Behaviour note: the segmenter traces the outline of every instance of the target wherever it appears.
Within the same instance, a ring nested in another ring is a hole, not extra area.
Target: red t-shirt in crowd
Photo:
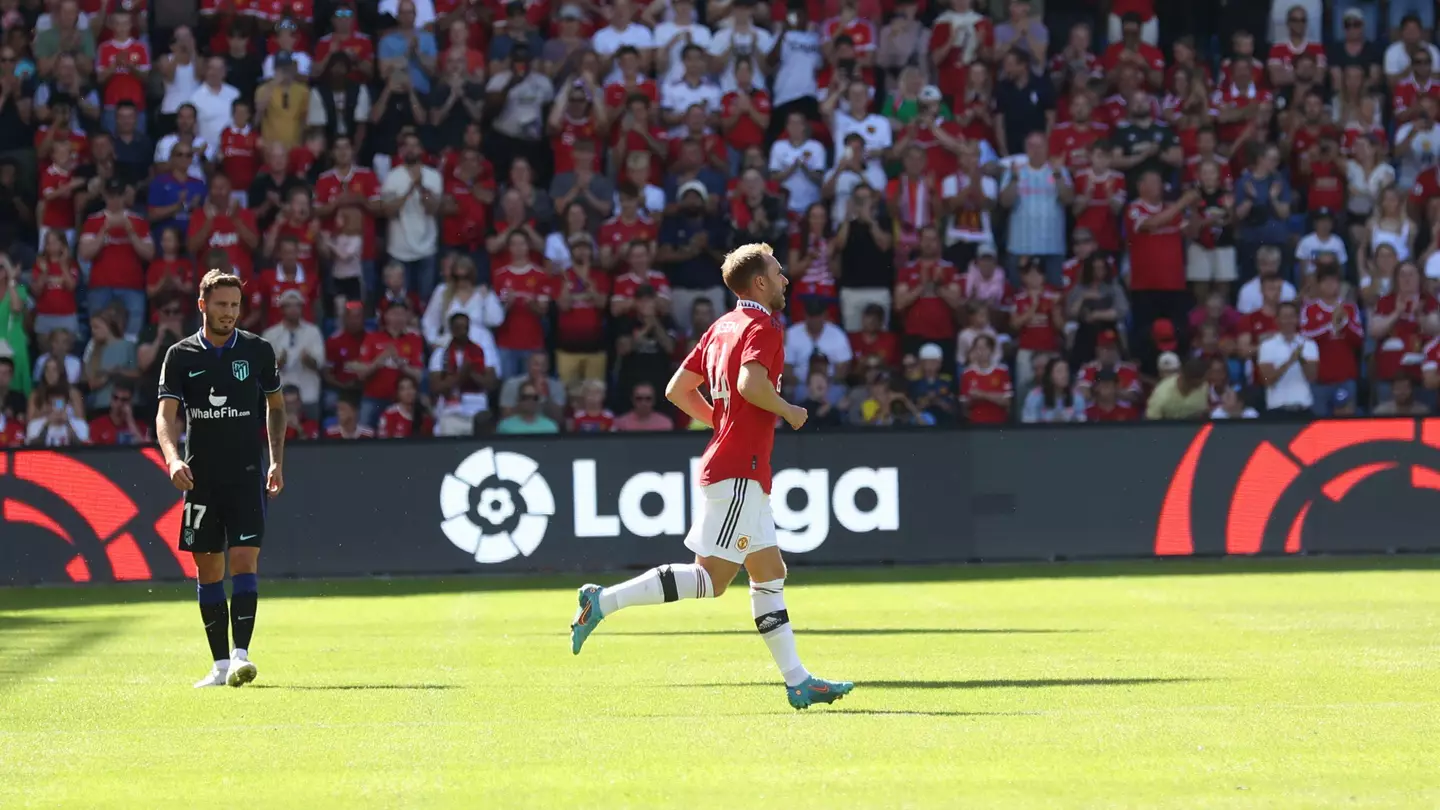
[[[1086,209],[1076,218],[1076,227],[1085,227],[1091,231],[1100,250],[1113,253],[1120,250],[1120,231],[1118,218],[1112,206],[1115,201],[1126,202],[1127,188],[1124,175],[1113,170],[1101,175],[1089,168],[1085,168],[1074,175],[1074,187],[1077,198],[1086,200]]]
[[[1117,375],[1117,389],[1123,395],[1127,394],[1133,397],[1138,397],[1142,391],[1139,372],[1134,364],[1127,362],[1121,362],[1111,369]],[[1077,390],[1088,396],[1099,373],[1106,369],[1096,360],[1085,364],[1077,377]]]
[[[1319,357],[1316,383],[1322,384],[1335,384],[1357,379],[1359,375],[1357,352],[1363,345],[1365,337],[1358,313],[1353,303],[1342,302],[1343,312],[1338,328],[1334,326],[1335,306],[1318,299],[1308,303],[1302,311],[1301,330],[1305,337],[1315,340],[1319,349]]]
[[[1060,347],[1059,334],[1055,328],[1052,313],[1064,307],[1059,291],[1043,287],[1037,294],[1025,287],[1017,292],[1014,301],[1014,312],[1017,318],[1035,306],[1033,314],[1027,322],[1017,324],[1020,330],[1018,344],[1019,349],[1047,352],[1058,351]]]
[[[215,225],[211,228],[208,242],[201,248],[200,255],[205,256],[210,250],[224,249],[237,276],[247,281],[253,272],[252,252],[240,239],[235,220],[243,222],[252,233],[259,234],[253,211],[237,207],[234,213],[220,212],[215,213]],[[192,213],[186,238],[199,234],[209,219],[203,206]]]
[[[172,259],[167,259],[162,256],[151,261],[145,277],[145,287],[150,287],[158,283],[162,278],[169,277],[177,279],[184,287],[194,289],[196,284],[195,269],[194,264],[191,260],[180,257]]]
[[[221,131],[219,149],[221,171],[232,181],[232,188],[239,190],[248,189],[255,179],[258,169],[258,145],[259,133],[248,125],[240,130],[228,125]]]
[[[34,312],[38,315],[48,315],[59,316],[74,315],[77,311],[77,305],[74,286],[68,289],[60,285],[63,280],[68,279],[77,284],[79,279],[78,269],[74,263],[53,262],[42,257],[34,264],[32,288],[35,292]]]
[[[441,218],[441,243],[448,247],[457,247],[472,252],[480,250],[484,243],[489,224],[489,207],[475,197],[471,190],[475,185],[446,173],[444,177],[445,194],[456,202],[456,212]]]
[[[618,214],[602,224],[598,232],[597,247],[602,248],[608,245],[618,254],[620,260],[615,267],[616,274],[624,271],[627,266],[624,255],[625,246],[634,241],[651,242],[655,241],[658,235],[658,223],[642,214],[638,214],[633,221],[627,222]]]
[[[1140,230],[1141,223],[1161,213],[1165,207],[1164,202],[1152,204],[1137,199],[1126,208],[1126,224],[1131,262],[1131,289],[1138,291],[1182,291],[1186,289],[1185,251],[1179,215],[1164,225],[1146,232]]]
[[[112,39],[101,43],[97,48],[96,59],[97,72],[104,70],[114,70],[103,91],[102,102],[105,107],[114,107],[124,101],[129,101],[142,111],[146,109],[146,94],[144,85],[135,71],[139,69],[150,70],[150,54],[145,44],[132,38],[122,43]]]
[[[1400,313],[1389,334],[1375,349],[1376,379],[1384,381],[1392,380],[1404,369],[1417,378],[1421,365],[1404,366],[1403,361],[1406,354],[1422,352],[1427,340],[1420,327],[1420,320],[1437,311],[1437,300],[1425,294],[1402,302],[1394,292],[1379,299],[1375,308],[1375,315],[1388,316]]]
[[[63,230],[74,229],[76,222],[75,206],[73,200],[73,191],[66,191],[44,201],[42,218],[39,224],[45,228]],[[64,168],[50,162],[41,172],[40,189],[42,200],[47,192],[65,187],[75,179],[73,168]]]
[[[281,274],[280,267],[269,267],[262,271],[255,283],[251,285],[250,304],[252,311],[259,308],[264,314],[263,321],[266,329],[282,321],[280,298],[286,292],[292,290],[299,292],[305,298],[302,308],[302,320],[311,320],[314,304],[319,294],[319,278],[316,273],[308,271],[302,266],[293,273]]]
[[[575,413],[569,420],[567,432],[578,433],[606,433],[613,432],[615,419],[614,415],[608,410],[602,409],[600,413],[594,414],[584,411]]]
[[[1003,424],[1009,421],[1010,414],[1007,407],[986,400],[972,399],[972,393],[979,392],[1013,395],[1013,386],[1008,369],[1004,365],[997,364],[983,370],[970,365],[962,373],[959,390],[960,401],[969,404],[969,422],[977,424]]]
[[[506,318],[494,335],[499,348],[522,350],[543,350],[545,346],[545,333],[542,317],[531,309],[529,302],[533,300],[548,301],[554,298],[554,279],[534,264],[516,265],[507,264],[496,269],[492,276],[494,289],[506,309]]]
[[[592,268],[588,277],[590,284],[602,299],[597,303],[586,299],[572,298],[571,307],[559,313],[557,327],[557,342],[563,346],[599,345],[604,339],[604,319],[611,290],[610,278],[598,269]],[[565,271],[559,282],[573,294],[587,290],[586,282],[572,268]],[[559,288],[555,295],[559,297]]]
[[[1139,61],[1144,63],[1147,70],[1164,71],[1166,63],[1162,52],[1154,46],[1140,42],[1133,53],[1138,55]],[[1127,50],[1125,42],[1116,42],[1108,47],[1100,57],[1100,65],[1108,72],[1113,70],[1120,64],[1122,57]]]
[[[395,350],[395,356],[387,358],[371,375],[364,385],[364,397],[389,401],[394,399],[399,380],[403,373],[401,368],[423,369],[423,339],[417,334],[405,331],[396,337],[383,329],[366,335],[361,347],[360,361],[367,364],[375,362],[386,349],[393,346]]]
[[[749,402],[737,393],[739,371],[747,363],[758,363],[766,369],[768,381],[778,389],[784,365],[783,334],[773,315],[758,303],[742,300],[737,308],[720,317],[705,333],[683,362],[683,368],[704,377],[714,404],[714,433],[702,457],[699,483],[702,487],[730,479],[744,478],[757,481],[766,493],[770,493],[772,472],[771,463],[776,421],[774,415]]]
[[[362,333],[350,333],[342,330],[334,333],[326,340],[325,347],[327,363],[331,369],[332,374],[338,382],[345,384],[353,383],[358,377],[346,368],[348,364],[359,360],[366,335]]]
[[[633,301],[640,286],[645,285],[650,285],[659,299],[671,299],[671,291],[668,279],[662,271],[652,268],[643,277],[633,272],[626,272],[618,276],[614,282],[611,296],[612,300],[625,301]]]
[[[894,367],[900,364],[900,349],[898,337],[890,331],[882,331],[871,335],[864,332],[855,332],[848,335],[857,366],[871,356],[879,357],[884,367]]]
[[[89,444],[97,446],[113,446],[119,443],[122,432],[122,427],[116,425],[110,414],[106,413],[89,422]],[[137,419],[135,426],[140,435],[130,434],[127,430],[123,432],[127,439],[127,443],[143,444],[149,441],[149,432],[143,421]]]
[[[4,411],[0,409],[0,448],[9,447],[22,447],[25,443],[25,424],[21,419],[10,417]]]
[[[574,172],[574,147],[577,142],[583,140],[589,141],[596,146],[592,163],[592,171],[599,172],[601,168],[600,163],[601,146],[600,139],[601,131],[597,124],[594,112],[577,121],[567,116],[562,117],[561,130],[551,140],[554,159],[554,174]]]
[[[735,122],[725,133],[725,140],[730,147],[742,153],[749,148],[763,145],[765,132],[750,115],[742,113]],[[772,104],[769,94],[761,88],[748,91],[752,109],[759,114],[767,114],[772,112]],[[722,118],[727,118],[735,113],[740,92],[736,90],[725,94],[722,98]]]
[[[389,406],[381,415],[378,425],[377,437],[382,439],[403,438],[418,436],[429,436],[433,434],[433,420],[427,413],[417,425],[413,407],[407,412],[398,402]]]
[[[316,45],[314,53],[314,62],[318,64],[324,62],[333,49],[344,50],[351,58],[352,64],[373,60],[375,52],[373,42],[367,34],[353,31],[349,36],[338,39],[336,34],[328,34],[320,38]],[[352,81],[363,83],[366,79],[365,74],[353,69],[349,76]]]
[[[1087,405],[1085,413],[1086,421],[1099,423],[1108,422],[1121,422],[1138,421],[1139,413],[1136,407],[1128,402],[1117,400],[1116,404],[1109,408],[1105,408],[1098,404]]]
[[[344,192],[356,192],[366,203],[380,199],[380,185],[373,171],[359,166],[351,168],[349,173],[343,176],[334,169],[329,170],[320,175],[315,186],[316,205],[330,205]],[[362,230],[364,241],[362,258],[366,260],[376,259],[376,226],[375,219],[363,206],[360,207],[363,224]]]
[[[334,424],[325,429],[325,438],[328,440],[350,440],[375,439],[375,433],[371,428],[361,425],[357,425],[354,435],[346,437],[340,425]]]
[[[98,235],[102,240],[102,246],[92,262],[92,269],[88,283],[90,288],[107,287],[144,290],[145,267],[132,245],[125,228],[118,226],[105,229],[105,211],[94,213],[87,219],[83,230],[84,234]],[[136,214],[127,211],[126,215],[131,222],[138,239],[150,239],[149,223]]]
[[[1095,143],[1109,134],[1109,127],[1104,123],[1092,120],[1084,124],[1069,122],[1060,123],[1054,127],[1050,136],[1049,152],[1053,156],[1062,156],[1066,167],[1073,172],[1090,166],[1090,151]]]
[[[953,341],[956,333],[953,309],[938,295],[939,289],[959,284],[958,274],[954,265],[944,260],[929,262],[917,260],[902,268],[897,276],[896,283],[916,290],[923,287],[927,276],[935,283],[936,294],[923,294],[904,312],[903,325],[905,334],[939,341]]]

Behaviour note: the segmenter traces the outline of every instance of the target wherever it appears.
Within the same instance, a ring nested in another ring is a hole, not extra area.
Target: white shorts
[[[1193,282],[1232,282],[1238,279],[1236,252],[1235,247],[1221,247],[1209,250],[1192,243],[1187,248],[1187,280]]]
[[[756,480],[735,478],[720,481],[700,488],[704,498],[700,520],[692,526],[685,540],[685,546],[699,556],[716,557],[738,564],[743,564],[747,556],[757,550],[777,546],[774,520],[769,497]]]

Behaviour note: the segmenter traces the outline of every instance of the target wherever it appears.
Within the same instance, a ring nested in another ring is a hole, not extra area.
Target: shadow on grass
[[[814,713],[818,715],[823,714],[882,716],[956,717],[998,717],[1021,716],[1043,716],[1038,712],[985,712],[930,710],[897,710],[833,708],[826,711]]]
[[[1007,580],[1267,574],[1296,574],[1331,572],[1440,570],[1440,555],[1411,554],[1384,556],[1295,556],[1268,558],[1176,558],[1121,561],[1082,561],[1039,563],[997,563],[920,566],[897,566],[885,564],[854,568],[807,565],[801,560],[793,563],[792,586],[986,581]],[[265,598],[341,598],[459,594],[541,590],[571,590],[583,582],[626,578],[625,571],[601,576],[593,572],[522,574],[438,572],[432,576],[395,578],[381,576],[314,580],[265,579]],[[194,587],[187,580],[113,585],[53,585],[37,587],[0,587],[0,612],[58,607],[194,600]],[[569,609],[573,609],[573,594],[565,594]],[[743,578],[733,587],[742,588]]]
[[[930,635],[1053,634],[1086,633],[1095,631],[1082,629],[971,628],[850,628],[804,629],[797,628],[795,634],[799,636],[835,636]],[[634,631],[606,632],[606,636],[657,637],[672,636],[756,636],[755,630],[735,629],[719,629],[715,630]]]
[[[465,687],[451,684],[356,684],[310,685],[257,684],[250,688],[298,691],[387,691],[391,690],[404,691],[412,690],[422,691],[461,689]]]
[[[1190,683],[1206,679],[1178,678],[1076,678],[1072,679],[1007,679],[985,680],[898,680],[858,681],[855,686],[860,690],[881,689],[935,689],[958,690],[1011,688],[1041,688],[1148,685]],[[706,688],[775,687],[774,681],[758,682],[705,683],[695,684],[674,684],[673,688]]]
[[[0,613],[0,660],[7,664],[0,672],[0,690],[17,686],[21,682],[52,665],[83,654],[92,646],[114,632],[114,623],[99,621],[80,621],[11,613]]]

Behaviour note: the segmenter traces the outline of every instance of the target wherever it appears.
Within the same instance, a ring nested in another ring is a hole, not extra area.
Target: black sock
[[[232,576],[231,617],[235,648],[248,650],[253,632],[258,599],[257,578],[255,574],[241,574]]]
[[[199,606],[213,661],[224,661],[229,659],[229,613],[226,601],[223,582],[199,584],[198,589]],[[218,602],[216,598],[218,592]]]

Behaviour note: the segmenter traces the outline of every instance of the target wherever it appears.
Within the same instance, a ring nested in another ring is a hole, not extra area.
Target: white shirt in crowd
[[[709,49],[711,55],[717,57],[722,55],[734,45],[730,60],[720,75],[720,85],[722,92],[729,92],[736,89],[734,74],[734,65],[737,60],[748,58],[751,62],[754,85],[763,89],[765,85],[763,66],[761,60],[769,54],[776,44],[774,36],[763,28],[752,28],[751,32],[744,34],[736,34],[732,28],[725,28],[716,32],[711,41]]]
[[[1315,232],[1311,232],[1302,238],[1296,247],[1295,259],[1309,263],[1309,268],[1313,270],[1313,264],[1319,256],[1326,254],[1333,254],[1342,266],[1348,263],[1348,251],[1344,241],[1338,234],[1332,233],[1327,239],[1321,240]]]
[[[38,417],[28,423],[26,430],[26,444],[35,444],[43,435],[43,445],[47,447],[71,446],[71,441],[65,425],[53,425],[46,417]],[[70,406],[66,406],[69,428],[74,431],[76,440],[81,444],[88,443],[90,438],[88,424],[74,413]]]
[[[1266,387],[1266,409],[1291,408],[1310,408],[1314,402],[1310,384],[1299,362],[1288,367],[1274,384]],[[1301,358],[1306,362],[1318,362],[1319,356],[1318,345],[1312,340],[1298,334],[1292,338],[1287,338],[1277,332],[1259,345],[1257,360],[1258,364],[1270,364],[1278,369],[1288,361],[1297,347],[1301,347]]]
[[[179,141],[178,135],[172,133],[163,137],[156,144],[154,156],[154,163],[167,163],[170,159],[170,154]],[[215,157],[215,149],[204,138],[197,135],[192,142],[192,146],[196,154],[203,155],[207,161],[213,161]],[[190,168],[187,172],[188,176],[202,181],[207,180],[204,170],[204,162],[192,159]]]
[[[803,375],[808,371],[810,359],[817,351],[822,354],[830,361],[828,375],[833,377],[836,365],[850,362],[853,358],[853,352],[847,333],[836,324],[826,321],[818,338],[812,337],[807,330],[805,322],[801,321],[786,329],[785,348],[785,363],[793,369],[796,374]]]
[[[1421,173],[1435,164],[1440,157],[1440,126],[1435,126],[1433,122],[1425,129],[1417,131],[1416,123],[1412,122],[1401,125],[1398,129],[1395,138],[1399,169],[1397,183],[1402,190],[1412,187]],[[1405,143],[1406,138],[1411,138],[1403,149],[1399,146]]]
[[[406,262],[418,260],[436,255],[438,240],[438,229],[436,217],[425,210],[419,191],[408,197],[399,211],[388,223],[388,253],[395,259]],[[405,197],[414,182],[403,163],[388,174],[381,188],[381,198],[388,202]],[[440,174],[433,168],[421,166],[420,184],[438,199],[443,193],[443,184]]]
[[[73,355],[67,355],[64,360],[64,368],[67,380],[72,385],[79,385],[83,368],[81,359]],[[44,371],[47,365],[52,360],[52,355],[47,352],[37,359],[33,371],[32,379],[38,381],[44,379]]]
[[[878,191],[884,191],[887,181],[880,155],[893,145],[893,134],[889,120],[883,116],[872,113],[858,119],[845,112],[837,111],[834,116],[834,147],[837,158],[844,148],[845,139],[852,133],[858,133],[864,141],[866,152],[872,156],[866,163],[865,180]]]
[[[494,123],[495,129],[508,137],[531,140],[539,140],[543,134],[544,120],[547,105],[554,99],[554,87],[549,78],[538,72],[532,71],[506,95],[505,104],[498,114]],[[510,83],[511,75],[508,70],[493,74],[486,86],[487,93],[499,93]]]
[[[718,113],[721,109],[722,96],[717,85],[705,80],[693,87],[682,80],[664,85],[660,92],[661,107],[670,112],[683,113],[696,104],[703,104],[709,113]]]
[[[823,146],[812,138],[797,147],[787,139],[780,139],[773,144],[769,159],[769,170],[772,175],[779,175],[798,162],[815,172],[824,173],[826,166],[826,158]],[[820,200],[820,185],[803,171],[798,169],[784,180],[782,186],[788,191],[788,206],[791,211],[803,213],[812,205]]]
[[[197,68],[199,57],[193,55],[189,64],[176,63],[172,81],[163,83],[164,92],[160,107],[161,115],[175,115],[182,104],[190,101],[195,91],[201,84]]]
[[[309,77],[311,73],[312,61],[309,55],[302,51],[297,50],[292,53],[297,77]],[[262,63],[262,79],[267,80],[273,79],[275,75],[275,54],[269,54]]]
[[[1347,191],[1347,210],[1353,215],[1366,218],[1372,211],[1382,191],[1394,183],[1396,178],[1394,169],[1388,162],[1381,162],[1370,171],[1368,175],[1358,162],[1350,161],[1347,165],[1346,173]]]
[[[437,17],[433,0],[412,0],[415,11],[415,29],[422,29],[433,24]],[[380,0],[377,10],[380,14],[398,17],[398,10],[401,0]]]
[[[664,190],[652,184],[647,184],[641,191],[640,212],[651,216],[653,220],[661,216],[666,205],[666,196]],[[618,191],[613,196],[612,201],[615,211],[619,212],[620,206]]]
[[[1250,314],[1259,310],[1263,307],[1263,294],[1259,277],[1258,276],[1243,284],[1238,294],[1236,308],[1242,314]],[[1297,295],[1296,287],[1288,281],[1282,281],[1282,291],[1280,297],[1281,302],[1292,301],[1296,299]]]
[[[1406,44],[1401,40],[1393,43],[1386,48],[1384,55],[1384,71],[1387,76],[1406,73],[1409,71],[1411,62]],[[1440,64],[1440,50],[1432,43],[1423,43],[1430,52],[1433,64]]]
[[[862,183],[873,186],[873,180],[869,179],[868,173],[863,175],[847,169],[843,171],[837,168],[831,168],[826,173],[824,180],[827,184],[835,176],[834,189],[834,197],[832,202],[831,217],[832,222],[837,223],[843,222],[848,218],[849,210],[848,202],[855,188],[859,187]],[[883,190],[883,185],[875,188]]]
[[[808,97],[820,97],[815,77],[823,64],[819,32],[791,30],[784,33],[780,40],[781,54],[778,69],[774,80],[773,97],[773,106],[777,107],[798,99]]]
[[[617,30],[611,25],[607,25],[592,36],[592,47],[600,56],[611,57],[622,47],[628,45],[642,51],[653,49],[656,45],[654,37],[650,29],[638,23],[631,22],[624,30]]]
[[[696,23],[682,26],[670,21],[658,23],[654,30],[653,35],[654,48],[661,49],[669,45],[667,73],[662,77],[662,84],[681,81],[684,73],[683,52],[687,45],[693,44],[707,51],[713,39],[711,32],[706,26]],[[688,38],[682,35],[688,33]]]
[[[196,132],[208,144],[219,144],[221,131],[231,123],[233,115],[233,104],[240,96],[239,90],[228,84],[222,84],[218,91],[212,91],[208,84],[201,84],[192,94],[189,101],[196,109],[197,117]]]
[[[325,339],[319,328],[315,324],[302,320],[293,331],[283,321],[265,329],[261,336],[272,345],[276,353],[278,368],[284,382],[298,386],[302,403],[309,405],[320,403],[321,377],[319,370],[325,367]],[[306,366],[301,357],[309,355],[314,361],[314,368]]]
[[[485,354],[487,365],[498,369],[498,353],[495,348],[491,329],[499,327],[504,322],[505,314],[498,296],[489,287],[476,287],[468,299],[462,300],[458,297],[451,297],[447,307],[445,300],[449,285],[441,283],[433,292],[421,321],[422,333],[428,345],[448,344],[450,337],[449,319],[456,313],[466,313],[470,322],[470,340],[481,347]]]
[[[960,242],[980,244],[993,243],[994,239],[989,210],[981,212],[979,230],[970,230],[958,228],[954,217],[947,218],[947,222],[944,241],[947,246]],[[969,175],[955,173],[946,177],[941,183],[941,196],[943,200],[949,200],[957,197],[969,187],[971,182]],[[981,194],[993,203],[998,201],[999,184],[993,176],[981,175]]]

